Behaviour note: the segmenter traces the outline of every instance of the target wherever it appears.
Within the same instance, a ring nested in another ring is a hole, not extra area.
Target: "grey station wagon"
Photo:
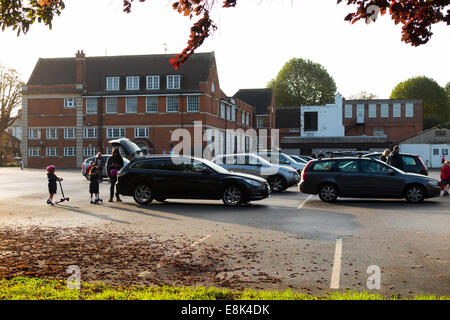
[[[302,172],[301,181],[299,184],[299,190],[304,193],[313,194],[318,194],[321,200],[328,202],[333,202],[339,197],[370,198],[406,198],[407,202],[417,203],[422,201],[426,198],[436,197],[440,196],[440,186],[439,181],[419,174],[407,173],[388,165],[381,161],[367,158],[344,157],[346,158],[334,158],[310,161]]]

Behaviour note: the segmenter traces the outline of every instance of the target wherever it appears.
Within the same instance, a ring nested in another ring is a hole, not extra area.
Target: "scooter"
[[[57,204],[65,201],[69,201],[69,197],[65,197],[64,194],[63,189],[61,183],[61,181],[58,181],[59,183],[62,194],[62,198],[58,201],[55,202],[55,204]]]

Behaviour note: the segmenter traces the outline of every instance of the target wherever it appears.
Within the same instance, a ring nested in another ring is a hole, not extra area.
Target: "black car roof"
[[[375,153],[371,153],[363,155],[363,157],[367,157],[371,155],[380,155],[383,153],[381,152],[373,152]],[[418,157],[419,155],[407,153],[401,153],[401,152],[398,154],[408,156]]]

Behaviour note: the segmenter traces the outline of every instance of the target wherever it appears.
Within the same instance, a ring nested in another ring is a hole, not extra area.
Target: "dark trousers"
[[[114,178],[110,177],[110,198],[113,198],[115,193],[115,188],[117,180],[117,179],[115,176]]]

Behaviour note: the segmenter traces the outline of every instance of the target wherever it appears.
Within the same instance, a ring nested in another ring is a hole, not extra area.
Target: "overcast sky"
[[[433,26],[434,35],[428,44],[418,47],[413,47],[400,41],[401,37],[400,26],[396,26],[388,15],[380,17],[377,22],[367,25],[362,21],[352,25],[343,20],[352,8],[343,4],[337,5],[335,0],[240,0],[236,8],[222,9],[218,5],[212,16],[219,28],[214,35],[208,38],[198,52],[215,52],[221,89],[228,95],[233,95],[239,88],[264,88],[290,58],[310,59],[323,65],[334,79],[339,92],[348,97],[361,91],[372,92],[380,98],[388,98],[393,87],[399,82],[414,76],[423,75],[434,79],[443,87],[450,79],[450,27],[443,24]],[[122,13],[122,0],[66,0],[66,7],[61,16],[54,19],[52,30],[38,24],[32,25],[27,35],[18,37],[14,31],[0,32],[0,63],[16,69],[26,83],[39,57],[73,57],[77,50],[83,50],[87,56],[153,54],[163,53],[166,46],[168,53],[179,53],[186,46],[192,21],[175,12],[171,7],[171,0],[148,0],[143,3],[134,1],[132,14]]]

